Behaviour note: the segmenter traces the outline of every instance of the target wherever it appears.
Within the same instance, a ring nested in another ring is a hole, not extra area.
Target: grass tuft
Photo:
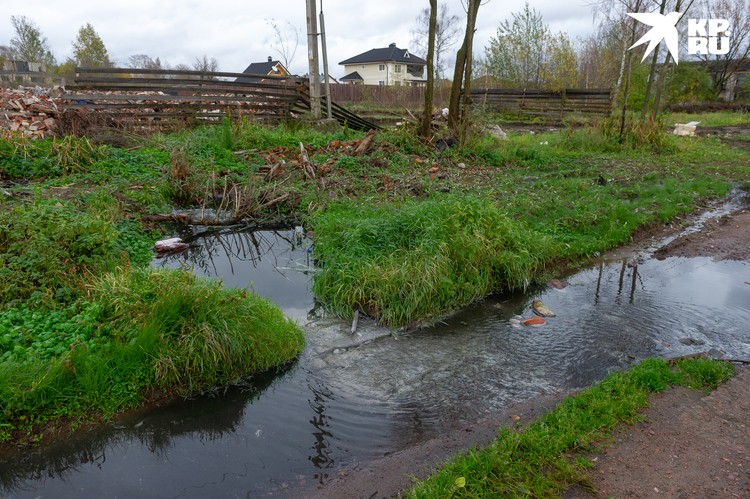
[[[357,308],[393,327],[430,319],[481,298],[492,292],[526,287],[547,256],[546,239],[526,227],[523,223],[511,220],[493,204],[479,198],[468,196],[444,196],[423,201],[368,207],[345,204],[333,205],[327,210],[314,216],[313,223],[316,233],[315,247],[321,270],[315,277],[313,289],[316,295],[341,316],[350,317]]]

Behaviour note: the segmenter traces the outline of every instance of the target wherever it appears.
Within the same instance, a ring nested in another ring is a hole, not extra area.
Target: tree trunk
[[[661,44],[658,44],[654,50],[649,72],[648,80],[641,112],[640,120],[644,121],[648,111],[651,92],[655,78],[656,78],[658,57],[660,50]],[[660,9],[659,13],[663,16],[666,5],[666,0],[661,0]]]
[[[464,77],[466,74],[470,80],[471,74],[471,70],[470,66],[472,58],[471,54],[478,10],[482,0],[468,0],[467,11],[467,24],[463,42],[457,53],[456,62],[449,101],[448,127],[456,137],[461,137],[460,122],[462,117],[465,117],[465,113],[461,108],[461,95],[462,83],[466,84]],[[464,88],[465,96],[463,102],[465,106],[468,102],[468,90]]]
[[[457,53],[449,100],[448,128],[453,132],[457,130],[458,126],[460,111],[459,112],[460,100],[460,94],[463,81],[464,68],[466,63],[466,42],[465,37],[463,42]]]
[[[473,67],[473,41],[478,11],[481,2],[478,0],[475,2],[475,8],[471,10],[471,4],[467,17],[467,29],[471,34],[467,41],[466,61],[464,74],[463,97],[460,118],[460,130],[459,139],[462,144],[466,137],[466,129],[468,122],[468,112],[470,105],[470,95]]]
[[[624,138],[627,105],[627,101],[630,88],[630,84],[632,67],[632,52],[628,49],[627,51],[625,77],[625,85],[623,91],[619,136],[619,141],[622,142]],[[636,34],[636,22],[633,18],[630,39],[628,46],[632,46],[635,42]],[[641,2],[636,1],[634,12],[640,12]]]
[[[432,131],[432,110],[433,104],[434,82],[435,78],[434,71],[435,47],[435,37],[437,22],[437,0],[430,0],[430,12],[428,38],[427,67],[427,78],[423,114],[420,130],[420,135],[427,140],[431,139]]]

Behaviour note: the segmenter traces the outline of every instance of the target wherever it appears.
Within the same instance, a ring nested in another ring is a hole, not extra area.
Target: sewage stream
[[[625,258],[601,262],[568,278],[565,289],[541,287],[520,293],[491,297],[441,321],[437,326],[409,332],[393,332],[362,319],[356,334],[350,332],[351,324],[323,315],[309,292],[312,272],[308,241],[291,231],[254,231],[190,227],[178,235],[192,244],[187,252],[154,261],[154,266],[190,268],[195,274],[221,277],[227,286],[250,287],[275,302],[304,328],[308,344],[300,359],[283,371],[256,377],[242,385],[155,410],[135,420],[121,420],[83,435],[75,435],[42,449],[22,451],[0,463],[0,497],[218,497],[295,496],[295,487],[306,487],[337,475],[338,470],[371,460],[439,435],[514,403],[530,400],[544,393],[563,393],[588,386],[611,372],[650,356],[669,357],[706,353],[718,358],[750,360],[750,267],[746,263],[677,258],[647,259],[633,268]],[[531,317],[530,304],[537,297],[558,315],[539,327],[517,326],[514,316]]]

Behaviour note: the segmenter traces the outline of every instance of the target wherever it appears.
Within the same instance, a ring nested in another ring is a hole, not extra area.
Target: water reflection
[[[338,468],[382,456],[543,393],[563,392],[588,386],[613,370],[627,368],[631,363],[649,356],[671,357],[706,352],[727,358],[750,359],[750,339],[743,325],[750,320],[750,273],[746,264],[695,259],[648,260],[629,266],[627,260],[601,263],[568,278],[569,286],[561,290],[542,287],[519,293],[491,297],[448,318],[435,327],[394,335],[364,319],[357,334],[350,335],[350,325],[330,318],[304,322],[315,305],[309,291],[309,255],[292,231],[245,235],[230,233],[199,234],[190,253],[155,262],[165,266],[189,265],[198,274],[220,276],[227,284],[268,290],[268,296],[303,323],[309,345],[297,363],[280,374],[254,379],[252,383],[149,412],[145,417],[119,421],[117,426],[73,436],[46,449],[8,455],[0,465],[0,494],[11,497],[145,496],[196,497],[277,494],[294,497],[294,487],[313,486],[335,475]],[[514,328],[510,320],[516,315],[530,316],[530,303],[537,297],[558,314],[541,327]]]
[[[313,412],[313,417],[308,421],[314,428],[313,434],[314,442],[312,446],[313,451],[308,457],[313,466],[320,469],[329,469],[334,467],[336,463],[333,453],[331,442],[333,436],[326,413],[327,403],[335,397],[333,393],[327,386],[309,384],[312,398],[308,400],[309,405]],[[323,483],[329,474],[321,472],[313,475],[318,479],[319,483]]]
[[[5,456],[0,467],[0,493],[9,497],[22,496],[22,492],[34,493],[44,489],[46,480],[65,483],[97,470],[110,474],[113,467],[118,468],[118,462],[130,449],[141,447],[158,462],[168,461],[181,439],[186,437],[200,443],[217,442],[230,437],[243,424],[246,409],[252,405],[272,382],[289,370],[291,366],[284,369],[255,376],[251,379],[240,381],[217,392],[149,411],[143,415],[132,415],[119,419],[110,425],[92,430],[85,430],[59,439],[50,447],[12,452]],[[115,461],[108,462],[107,455],[115,455]]]
[[[174,234],[190,245],[186,251],[154,260],[153,265],[164,268],[187,268],[197,275],[222,279],[226,287],[249,288],[277,304],[288,316],[300,320],[307,320],[309,310],[316,308],[310,292],[310,281],[313,272],[310,248],[311,242],[299,228],[294,230],[249,230],[244,226],[224,228],[193,226],[183,226]]]

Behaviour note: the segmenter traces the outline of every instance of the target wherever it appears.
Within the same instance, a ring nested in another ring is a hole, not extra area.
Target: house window
[[[401,73],[402,71],[402,65],[400,64],[396,64],[394,70],[395,73]]]
[[[385,84],[385,81],[381,81],[383,80],[379,81],[379,85],[382,86],[386,85]]]
[[[385,70],[385,66],[384,64],[380,64],[379,67],[379,71],[383,71]]]

